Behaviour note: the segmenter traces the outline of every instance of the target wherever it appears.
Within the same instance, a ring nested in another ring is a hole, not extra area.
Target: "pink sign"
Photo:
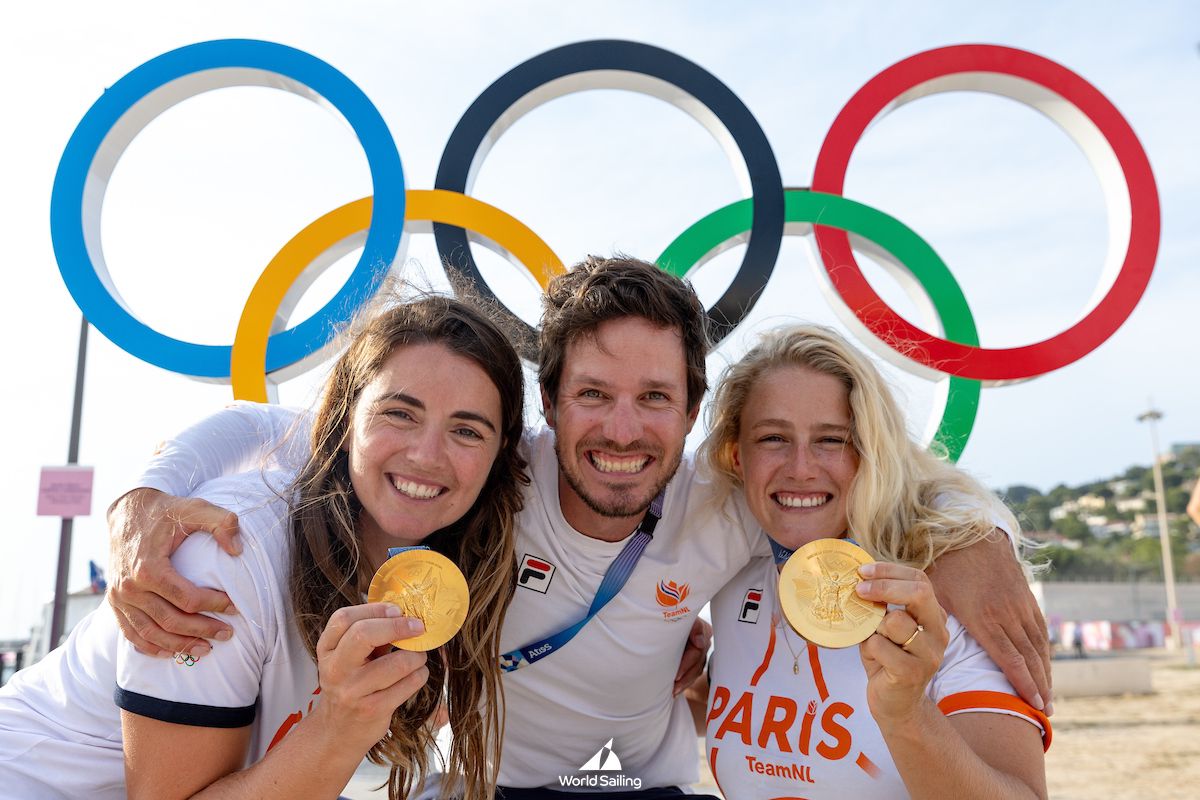
[[[37,515],[70,518],[90,515],[93,478],[93,468],[80,466],[42,467],[38,498]]]

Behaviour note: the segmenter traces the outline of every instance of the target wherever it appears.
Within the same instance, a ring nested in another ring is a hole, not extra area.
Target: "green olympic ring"
[[[785,200],[785,235],[807,233],[808,225],[814,224],[844,230],[865,240],[872,254],[883,257],[892,271],[916,281],[927,296],[947,338],[965,345],[978,346],[979,338],[967,300],[947,266],[928,243],[901,222],[883,212],[840,196],[801,189],[787,189]],[[663,269],[679,277],[747,236],[751,226],[752,210],[751,199],[735,202],[711,213],[695,223],[670,243],[656,261]],[[982,385],[980,380],[949,376],[944,412],[929,447],[953,463],[959,458],[968,440],[977,415]],[[827,281],[828,277],[824,270],[817,271]],[[873,335],[863,339],[869,342],[875,339]]]

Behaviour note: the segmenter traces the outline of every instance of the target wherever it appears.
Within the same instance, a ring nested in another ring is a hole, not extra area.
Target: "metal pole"
[[[60,542],[50,637],[47,650],[56,648],[64,632],[73,524],[73,518],[62,518]],[[81,316],[81,322],[75,383],[74,398],[67,464],[78,464],[78,457],[85,373],[88,323],[87,319]]]
[[[1167,615],[1171,641],[1176,648],[1182,647],[1173,568],[1173,561],[1165,507],[1165,495],[1159,458],[1159,449],[1155,422],[1163,417],[1163,413],[1152,408],[1138,417],[1139,422],[1148,421],[1152,443],[1153,453],[1152,469],[1157,499],[1157,515],[1167,600]]]

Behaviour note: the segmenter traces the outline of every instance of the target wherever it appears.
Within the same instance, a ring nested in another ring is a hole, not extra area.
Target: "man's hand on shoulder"
[[[1020,696],[1037,709],[1052,714],[1050,652],[1046,624],[1007,536],[998,530],[985,540],[966,548],[944,554],[927,571],[941,605],[961,622],[998,665]]]
[[[200,657],[212,649],[205,639],[229,639],[233,631],[227,624],[199,612],[237,613],[226,593],[194,586],[175,570],[169,558],[190,534],[200,531],[212,534],[229,555],[240,555],[237,515],[201,500],[174,497],[149,488],[140,488],[123,495],[108,510],[111,559],[108,598],[123,633],[140,652],[152,655],[170,655],[182,651]]]

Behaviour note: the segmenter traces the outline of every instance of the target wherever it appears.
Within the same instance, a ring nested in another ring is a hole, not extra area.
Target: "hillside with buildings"
[[[1059,485],[1044,494],[1032,486],[1014,485],[1000,492],[1021,523],[1024,535],[1042,545],[1031,557],[1035,563],[1047,565],[1041,577],[1045,581],[1162,581],[1162,563],[1153,472],[1149,466],[1131,466],[1121,475],[1075,487]],[[1175,444],[1161,459],[1167,521],[1177,581],[1200,582],[1200,528],[1186,515],[1186,507],[1200,472],[1200,443]]]

